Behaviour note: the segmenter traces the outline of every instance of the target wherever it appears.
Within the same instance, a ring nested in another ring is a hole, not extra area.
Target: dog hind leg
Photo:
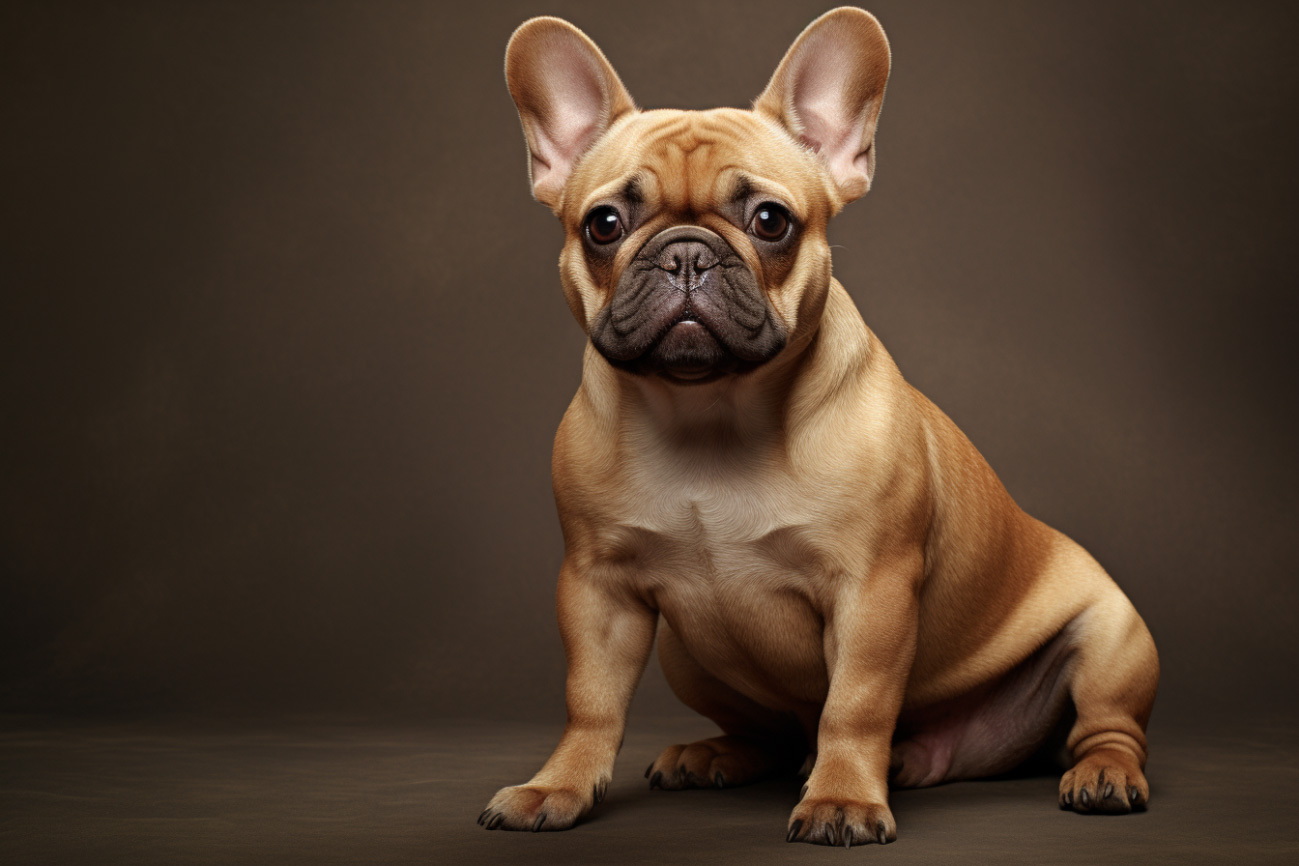
[[[1078,715],[1065,743],[1075,765],[1063,775],[1059,789],[1060,807],[1082,813],[1124,813],[1145,808],[1149,798],[1149,786],[1143,772],[1147,756],[1146,728],[1155,696],[1159,667],[1154,641],[1137,612],[1116,586],[1079,617],[1075,660],[1069,690]]]

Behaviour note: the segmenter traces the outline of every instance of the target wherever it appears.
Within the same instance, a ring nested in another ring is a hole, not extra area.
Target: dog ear
[[[792,44],[766,88],[754,103],[754,110],[782,124],[793,135],[818,153],[828,166],[844,205],[868,192],[875,168],[874,138],[890,68],[890,50],[882,28],[874,16],[856,7],[839,7],[814,20]]]
[[[517,108],[530,155],[529,174],[535,198],[557,211],[562,191],[579,157],[619,118],[637,108],[603,53],[584,33],[566,21],[552,17],[536,17],[525,22],[513,34],[506,49],[505,70],[507,86]]]

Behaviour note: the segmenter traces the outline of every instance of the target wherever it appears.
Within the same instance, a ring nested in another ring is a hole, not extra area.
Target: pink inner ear
[[[596,124],[584,121],[580,115],[565,115],[556,119],[557,127],[554,132],[555,138],[550,137],[551,133],[544,127],[538,126],[536,133],[536,151],[533,156],[533,178],[536,185],[552,185],[556,182],[561,187],[570,173],[577,158],[585,149],[596,129]]]
[[[607,111],[601,74],[584,46],[578,40],[565,36],[548,44],[535,80],[535,89],[543,95],[535,115],[533,131],[533,178],[535,186],[562,187],[576,160],[591,143]]]
[[[844,62],[848,47],[829,39],[814,40],[804,48],[792,90],[792,100],[794,113],[802,127],[801,138],[826,160],[837,182],[843,184],[867,179],[867,161],[864,156],[867,117],[869,113],[852,92],[855,82],[846,79],[845,74],[852,75],[852,65]]]

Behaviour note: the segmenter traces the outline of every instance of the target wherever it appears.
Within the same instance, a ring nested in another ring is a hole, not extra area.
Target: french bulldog
[[[567,661],[567,725],[554,753],[530,782],[498,791],[478,820],[489,829],[559,830],[571,827],[604,797],[622,740],[629,703],[657,636],[661,668],[680,701],[718,724],[722,735],[665,749],[646,771],[653,788],[732,787],[802,766],[807,781],[786,825],[787,840],[846,846],[895,840],[888,786],[913,787],[1001,774],[1053,745],[1065,761],[1058,806],[1081,813],[1126,813],[1148,804],[1146,728],[1157,688],[1158,659],[1150,632],[1126,596],[1083,547],[1020,510],[976,448],[946,415],[907,383],[832,272],[826,222],[870,187],[876,168],[875,136],[892,59],[884,31],[870,13],[845,6],[821,16],[795,40],[751,110],[639,110],[597,45],[571,24],[551,16],[528,20],[509,39],[504,72],[526,137],[533,195],[557,214],[566,232],[558,269],[568,306],[588,335],[581,384],[557,431],[552,477],[566,548],[557,588],[558,619]]]

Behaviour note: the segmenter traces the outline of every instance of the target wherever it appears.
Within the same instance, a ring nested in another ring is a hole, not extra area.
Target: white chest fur
[[[624,470],[625,487],[601,532],[601,545],[619,580],[628,581],[661,612],[693,657],[706,669],[736,689],[771,707],[823,700],[827,686],[823,650],[823,624],[819,601],[833,560],[821,542],[824,503],[794,477],[737,449],[722,452],[659,454],[649,451]]]

